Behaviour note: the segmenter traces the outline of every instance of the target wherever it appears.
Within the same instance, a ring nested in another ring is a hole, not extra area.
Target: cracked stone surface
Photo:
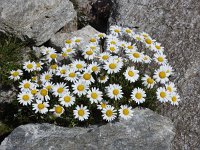
[[[200,0],[176,0],[178,1],[170,0],[116,0],[112,15],[110,19],[110,24],[115,24],[133,27],[139,27],[139,30],[147,32],[158,41],[162,43],[165,48],[165,53],[167,56],[170,63],[175,70],[175,76],[174,78],[180,94],[182,101],[178,107],[169,106],[167,105],[161,106],[163,111],[160,113],[169,117],[174,121],[176,128],[176,134],[172,149],[200,149],[200,102],[199,104],[200,96],[200,33]]]
[[[134,150],[171,150],[171,143],[174,137],[173,125],[170,119],[159,115],[148,109],[135,109],[134,115],[132,119],[127,121],[123,120],[115,123],[109,123],[105,125],[99,126],[91,126],[87,128],[76,127],[74,128],[66,128],[53,125],[49,124],[29,124],[20,126],[17,128],[1,143],[0,150],[50,150],[67,150],[65,149],[74,150]]]
[[[72,31],[76,30],[77,21],[76,23],[77,14],[74,8],[72,3],[68,0],[47,0],[43,1],[39,0],[8,0],[10,1],[4,0],[0,0],[0,31],[17,35],[20,39],[25,40],[30,40],[35,41],[35,45],[40,45],[44,43],[50,39],[52,35],[53,35],[57,32],[63,28],[64,30],[68,31]]]

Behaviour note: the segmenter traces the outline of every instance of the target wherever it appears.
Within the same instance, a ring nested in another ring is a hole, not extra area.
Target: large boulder
[[[1,150],[50,150],[48,149],[55,150],[67,150],[65,149],[74,150],[125,150],[123,149],[130,150],[171,150],[171,143],[174,137],[173,126],[172,122],[169,119],[159,115],[148,109],[138,110],[140,109],[135,109],[134,115],[132,119],[128,121],[121,121],[100,126],[91,126],[87,128],[76,127],[74,128],[66,128],[53,125],[49,124],[29,124],[20,126],[13,131],[1,144]]]
[[[73,32],[67,33],[63,32],[59,32],[57,33],[53,36],[52,37],[49,42],[50,42],[50,45],[59,49],[61,49],[65,44],[65,40],[70,39],[72,39],[74,37],[79,37],[83,38],[83,42],[81,46],[83,46],[87,45],[87,42],[88,44],[90,38],[94,37],[94,35],[99,33],[99,32],[89,25],[88,25],[83,28],[79,30]]]
[[[72,31],[76,30],[77,23],[76,20],[77,16],[72,3],[68,0],[44,0],[46,1],[36,0],[0,0],[0,29],[2,32],[9,33],[16,35],[23,40],[33,40],[36,45],[40,45],[44,43],[50,39],[52,35],[53,35],[60,30],[63,29],[67,31]]]
[[[112,15],[110,19],[110,24],[115,24],[133,27],[137,27],[142,31],[148,32],[154,38],[161,42],[165,48],[167,56],[171,65],[172,65],[175,70],[175,81],[178,86],[178,90],[181,96],[182,101],[179,107],[165,106],[162,112],[162,114],[170,117],[176,124],[177,129],[173,149],[200,149],[199,141],[200,133],[200,124],[199,126],[200,118],[200,107],[199,103],[200,97],[200,60],[199,62],[200,54],[200,39],[199,35],[200,31],[200,0],[180,0],[176,1],[172,0],[140,0],[142,1],[134,0],[116,0]]]

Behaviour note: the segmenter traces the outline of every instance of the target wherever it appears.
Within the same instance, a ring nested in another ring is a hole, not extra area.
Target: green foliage
[[[12,84],[12,81],[8,79],[10,71],[16,69],[20,68],[20,64],[19,62],[22,58],[23,55],[22,54],[21,50],[26,44],[18,39],[16,37],[12,36],[1,35],[0,40],[0,80],[2,84],[8,85]]]

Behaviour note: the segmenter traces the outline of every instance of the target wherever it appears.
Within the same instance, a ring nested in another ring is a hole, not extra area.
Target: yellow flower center
[[[110,51],[114,52],[115,51],[115,47],[110,47]]]
[[[166,93],[164,92],[160,92],[160,94],[161,98],[165,98],[166,97]]]
[[[119,94],[119,90],[117,89],[115,89],[114,88],[113,93],[115,96]]]
[[[97,66],[93,66],[92,69],[93,72],[95,72],[99,69],[98,68]]]
[[[164,61],[163,57],[159,57],[157,59],[159,62],[163,62]]]
[[[104,35],[103,34],[99,34],[98,37],[102,38]]]
[[[81,110],[78,110],[78,115],[80,116],[84,116],[85,113],[83,109],[79,109]]]
[[[33,68],[33,64],[28,64],[27,67],[28,69],[32,69]]]
[[[71,98],[70,96],[65,96],[64,99],[65,102],[68,103],[70,102]]]
[[[13,76],[15,77],[19,75],[19,72],[16,71],[12,73],[12,77]]]
[[[36,63],[36,67],[39,68],[41,67],[41,64],[40,63]]]
[[[86,80],[90,80],[91,78],[91,74],[87,73],[86,72],[83,76],[84,79]]]
[[[166,77],[166,73],[163,71],[159,73],[159,77],[162,79]]]
[[[29,99],[29,95],[23,95],[22,99],[25,101],[28,101]]]
[[[106,103],[101,103],[101,107],[104,108],[106,108],[107,104],[106,106]]]
[[[31,94],[34,95],[38,92],[36,91],[38,90],[34,89],[32,91],[31,89]]]
[[[66,74],[66,70],[62,69],[64,70],[60,70],[61,75],[62,74]]]
[[[95,38],[91,38],[90,41],[91,42],[96,42],[96,39]]]
[[[24,88],[29,88],[30,86],[30,84],[29,83],[25,83],[24,86]]]
[[[140,57],[140,54],[136,52],[134,54],[133,52],[133,57],[138,58]]]
[[[50,55],[50,58],[55,59],[57,58],[57,55],[53,53],[53,54]]]
[[[173,96],[172,99],[173,102],[176,102],[177,100],[176,96]]]
[[[109,42],[114,45],[116,45],[116,42],[114,41]]]
[[[76,68],[81,69],[82,68],[82,64],[78,64],[77,63]]]
[[[46,88],[48,90],[50,90],[52,88],[51,85],[47,85]]]
[[[40,93],[42,96],[46,96],[48,93],[49,92],[45,89],[41,89],[40,92]]]
[[[159,50],[162,48],[158,45],[155,45],[155,47]]]
[[[94,50],[96,49],[96,46],[90,46],[91,49]]]
[[[34,75],[32,78],[32,81],[36,81],[37,79],[36,75],[35,77]]]
[[[126,107],[124,110],[123,108],[123,114],[125,115],[129,115],[129,111]]]
[[[76,39],[75,42],[78,43],[82,41],[80,39]]]
[[[105,80],[106,78],[106,76],[102,76],[101,75],[100,80]]]
[[[45,80],[50,80],[51,76],[49,75],[45,75]]]
[[[83,91],[85,89],[84,85],[81,84],[77,86],[77,90],[79,91]]]
[[[167,90],[170,92],[172,92],[172,88],[169,86],[168,85]]]
[[[94,99],[97,99],[98,96],[97,93],[93,93],[95,92],[91,93],[91,97]]]
[[[45,107],[43,103],[39,103],[41,104],[38,104],[38,109],[40,109],[40,110],[44,108]]]
[[[125,32],[130,33],[131,33],[131,30],[130,29],[126,29]]]
[[[110,57],[107,55],[103,55],[102,58],[104,60],[106,60]]]
[[[70,52],[73,50],[70,48],[69,48],[65,51]]]
[[[128,75],[131,77],[135,76],[134,75],[134,72],[132,71],[128,71]]]
[[[148,44],[152,44],[152,40],[148,38],[146,40],[145,38],[145,42]]]
[[[58,114],[61,114],[63,109],[61,106],[56,106],[55,108],[55,112]]]
[[[59,87],[57,90],[58,93],[60,94],[64,92],[64,88],[63,87]]]
[[[111,117],[113,114],[114,113],[110,110],[107,110],[106,112],[106,116]]]
[[[130,45],[126,47],[129,49],[133,49],[133,46]]]
[[[53,64],[55,65],[51,65],[51,69],[55,69],[53,70],[57,69],[57,64]]]
[[[136,93],[135,96],[137,99],[141,99],[142,98],[142,94],[140,93]]]
[[[147,81],[148,84],[153,84],[154,82],[155,81],[151,78],[148,78]]]
[[[93,51],[91,50],[89,50],[87,51],[86,52],[87,55],[92,55],[93,53]]]
[[[121,31],[119,29],[115,29],[114,32],[119,33]]]
[[[71,44],[73,42],[70,40],[66,40],[65,43],[67,44]]]
[[[69,77],[73,78],[77,75],[73,72],[71,72],[70,74],[69,72]]]
[[[140,41],[142,39],[140,37],[136,37],[136,40]]]
[[[115,63],[111,63],[109,66],[110,69],[115,69],[117,67]]]
[[[67,53],[63,52],[62,55],[62,57],[67,57],[69,55]]]

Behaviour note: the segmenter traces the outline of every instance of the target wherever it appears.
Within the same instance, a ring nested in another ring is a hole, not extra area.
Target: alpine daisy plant
[[[9,78],[19,83],[19,92],[17,99],[21,106],[27,107],[37,115],[53,118],[60,118],[68,120],[72,122],[87,122],[91,123],[96,121],[101,122],[105,121],[109,122],[118,119],[116,118],[129,119],[134,115],[134,108],[139,106],[151,108],[155,103],[169,103],[172,105],[178,105],[180,98],[174,83],[170,79],[173,73],[173,69],[168,63],[166,55],[164,53],[164,47],[146,33],[139,33],[132,29],[116,26],[110,26],[109,35],[102,33],[96,34],[83,44],[83,39],[79,37],[65,40],[65,46],[59,51],[49,47],[41,47],[39,50],[41,54],[41,58],[36,61],[28,61],[23,64],[23,69],[11,70]]]

